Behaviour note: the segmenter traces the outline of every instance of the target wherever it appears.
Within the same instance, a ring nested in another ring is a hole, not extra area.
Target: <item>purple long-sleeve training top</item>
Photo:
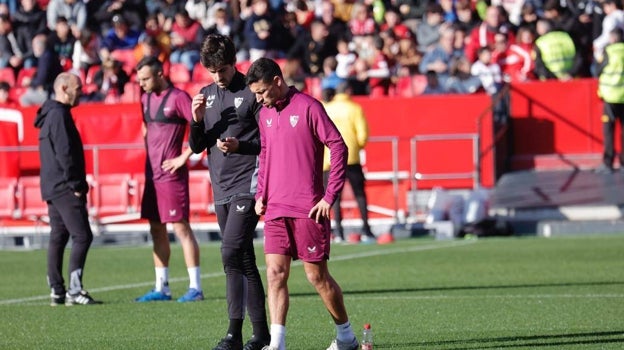
[[[259,158],[258,191],[255,198],[266,203],[265,221],[281,217],[307,218],[311,208],[322,199],[332,205],[344,186],[347,158],[347,148],[338,130],[327,114],[319,101],[291,87],[285,104],[280,104],[281,109],[263,107],[259,114],[259,126],[261,138],[261,150]],[[331,153],[331,166],[327,189],[323,185],[323,160],[324,146],[328,147]]]

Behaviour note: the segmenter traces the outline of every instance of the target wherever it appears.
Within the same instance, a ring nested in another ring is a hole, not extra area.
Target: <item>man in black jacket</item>
[[[78,104],[82,89],[82,84],[78,76],[68,73],[61,73],[56,78],[53,85],[56,99],[45,101],[37,113],[35,127],[40,129],[39,142],[41,189],[42,198],[47,202],[51,229],[48,250],[47,277],[51,292],[51,305],[87,305],[98,303],[83,289],[82,276],[87,254],[93,238],[88,219],[86,200],[88,189],[86,178],[85,161],[82,141],[71,114],[70,110]],[[66,290],[62,272],[64,250],[71,235],[72,247],[69,264],[69,288]]]
[[[266,315],[264,287],[257,267],[253,241],[253,236],[259,218],[254,211],[257,179],[257,158],[260,148],[257,114],[261,106],[245,83],[244,75],[235,69],[236,51],[233,43],[228,37],[218,34],[211,34],[204,39],[201,51],[201,62],[213,78],[214,82],[202,88],[199,94],[193,96],[192,107],[193,120],[190,131],[189,144],[194,153],[199,153],[207,149],[210,174],[214,193],[215,209],[222,236],[221,256],[226,276],[226,297],[228,305],[229,325],[226,336],[212,350],[259,350],[269,344],[270,338]],[[246,344],[242,344],[242,328],[246,308],[252,324],[253,336]]]

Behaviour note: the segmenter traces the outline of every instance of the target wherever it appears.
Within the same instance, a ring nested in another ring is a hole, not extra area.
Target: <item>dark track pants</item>
[[[252,323],[266,323],[265,293],[262,281],[256,263],[256,258],[253,243],[253,237],[259,217],[255,213],[255,200],[247,197],[234,198],[231,202],[221,205],[217,204],[215,208],[222,236],[222,244],[221,249],[222,261],[226,275],[226,297],[228,305],[228,311],[230,319],[244,319],[246,306]]]
[[[72,242],[69,264],[69,286],[68,290],[70,294],[76,294],[83,289],[82,282],[82,277],[87,254],[93,239],[93,235],[89,223],[85,196],[77,197],[70,191],[60,197],[47,201],[51,229],[48,250],[47,272],[48,284],[55,294],[60,295],[66,292],[62,271],[64,250],[71,236]]]

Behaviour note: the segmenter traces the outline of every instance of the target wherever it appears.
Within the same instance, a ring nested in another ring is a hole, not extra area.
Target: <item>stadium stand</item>
[[[42,199],[40,189],[40,176],[21,176],[18,181],[16,198],[17,196],[18,210],[17,217],[34,221],[44,221],[48,214],[47,205]]]
[[[193,81],[190,82],[182,84],[176,84],[177,87],[187,92],[191,97],[198,93],[203,87],[209,84],[209,82]]]
[[[237,70],[244,74],[247,72],[251,65],[251,62],[247,60],[245,61],[243,61],[237,62],[235,66],[236,66]]]
[[[209,172],[206,169],[201,171],[189,171],[189,178],[190,198],[190,206],[191,216],[202,216],[214,213],[214,200],[212,196],[212,190]]]
[[[393,90],[393,95],[398,97],[409,98],[414,97],[415,95],[411,77],[409,76],[399,77]]]
[[[175,85],[176,84],[183,84],[191,81],[191,75],[184,63],[171,63],[169,73],[169,78],[171,82]]]
[[[97,64],[89,67],[87,71],[85,76],[85,80],[84,80],[86,84],[95,84],[95,74],[102,68],[101,65]]]
[[[100,174],[96,179],[92,177],[90,182],[92,195],[90,196],[92,199],[90,211],[91,215],[97,218],[102,218],[107,216],[127,214],[130,210],[130,192],[129,188],[131,179],[131,174]]]
[[[16,84],[17,87],[24,87],[25,85],[25,81],[26,79],[30,79],[35,75],[36,71],[36,67],[31,67],[33,68],[22,68],[17,75]]]
[[[321,97],[321,79],[318,77],[306,77],[305,80],[306,90],[305,92],[309,94],[318,99],[322,98]]]
[[[414,95],[419,95],[423,93],[427,86],[427,79],[425,75],[419,75],[414,75],[410,76],[411,82],[412,87]]]
[[[0,218],[14,218],[17,213],[17,203],[16,199],[17,183],[17,178],[0,178]]]
[[[119,49],[111,51],[111,57],[115,60],[122,62],[122,67],[126,72],[130,76],[132,76],[134,71],[137,64],[133,49]]]
[[[119,102],[122,103],[131,103],[138,102],[140,101],[141,93],[141,89],[138,83],[134,82],[128,82],[127,84],[126,82],[124,89],[124,93],[120,96],[119,97]]]
[[[194,68],[193,71],[191,80],[194,82],[200,82],[205,84],[206,85],[212,82],[213,82],[213,80],[207,69],[204,68],[201,64],[202,63],[197,63]]]
[[[132,177],[129,182],[129,189],[130,199],[128,211],[140,213],[141,207],[141,203],[144,190],[145,186],[145,177],[144,173],[137,173],[132,175]]]
[[[11,87],[15,86],[16,80],[15,74],[12,67],[3,67],[5,68],[0,68],[0,81],[4,81],[8,83]]]

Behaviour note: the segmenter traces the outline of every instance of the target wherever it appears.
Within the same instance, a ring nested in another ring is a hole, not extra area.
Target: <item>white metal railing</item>
[[[417,135],[410,138],[410,189],[414,194],[418,189],[418,181],[425,180],[443,180],[466,179],[472,179],[472,185],[473,189],[479,187],[481,182],[480,175],[480,167],[481,162],[479,146],[480,142],[480,137],[478,133],[462,133],[460,134],[441,134]],[[428,173],[420,171],[418,167],[418,158],[417,154],[418,148],[418,144],[423,142],[442,141],[460,141],[462,140],[471,141],[472,147],[471,146],[472,171],[462,172]],[[409,210],[410,217],[416,217],[415,199]]]
[[[393,207],[390,212],[389,212],[383,208],[378,208],[369,204],[369,210],[381,213],[386,215],[391,214],[395,221],[395,223],[399,223],[400,219],[399,210],[399,181],[406,176],[399,171],[399,136],[373,136],[368,139],[368,143],[389,143],[392,162],[392,168],[390,171],[380,172],[366,172],[365,175],[367,180],[391,181],[393,194]]]

